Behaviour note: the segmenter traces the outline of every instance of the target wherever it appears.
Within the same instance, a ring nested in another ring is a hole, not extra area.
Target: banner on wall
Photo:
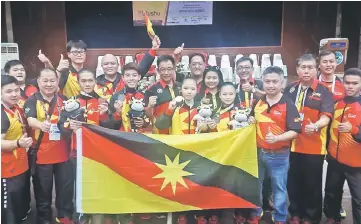
[[[154,26],[158,26],[189,25],[212,25],[213,7],[213,1],[162,1],[160,2],[156,1],[152,2],[140,1],[133,1],[133,22],[134,26],[141,26],[145,25],[143,14],[143,11],[145,11]]]

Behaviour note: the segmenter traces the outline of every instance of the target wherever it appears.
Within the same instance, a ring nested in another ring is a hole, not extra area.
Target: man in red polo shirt
[[[33,164],[30,158],[31,165],[35,165],[36,172],[33,176],[34,191],[35,195],[37,211],[37,224],[50,224],[52,220],[52,210],[51,205],[52,199],[53,181],[55,178],[55,184],[56,196],[55,203],[57,211],[56,223],[70,224],[73,213],[73,182],[72,167],[68,156],[69,154],[66,140],[62,138],[57,125],[60,117],[60,112],[63,105],[63,101],[67,99],[58,93],[58,78],[56,72],[50,68],[41,70],[37,80],[39,88],[39,91],[27,99],[24,105],[24,111],[29,125],[32,129],[32,136],[35,142],[37,142],[43,131],[43,135],[38,150],[36,150],[36,164]]]
[[[250,122],[256,123],[257,129],[258,165],[260,186],[268,172],[271,176],[272,181],[271,184],[272,192],[274,196],[275,211],[273,213],[273,218],[276,224],[285,224],[287,219],[287,175],[289,167],[289,160],[291,141],[297,137],[297,133],[301,133],[301,127],[300,116],[293,102],[286,96],[282,94],[282,88],[285,81],[283,71],[281,68],[275,66],[266,68],[263,74],[264,88],[266,95],[257,101],[251,113]],[[258,224],[262,213],[262,208],[257,208],[251,214],[251,216],[247,222],[250,224]],[[260,192],[260,197],[262,194],[262,186]]]
[[[345,95],[344,87],[342,82],[340,78],[337,77],[334,73],[337,66],[336,57],[335,53],[331,51],[327,50],[323,50],[325,51],[321,51],[318,57],[319,63],[319,69],[320,73],[318,77],[319,80],[321,84],[322,84],[328,88],[330,92],[332,92],[334,100],[337,101],[343,99]]]
[[[319,63],[319,71],[320,73],[318,77],[320,83],[327,87],[329,91],[333,93],[333,98],[335,102],[343,99],[345,95],[344,85],[343,84],[340,78],[335,75],[334,73],[337,67],[336,56],[334,52],[328,50],[324,50],[319,53],[318,59]],[[345,209],[341,206],[340,212],[340,216],[341,218],[345,218],[346,217],[346,213]]]
[[[361,223],[361,98],[360,94],[361,90],[361,70],[356,68],[352,68],[345,71],[344,78],[344,82],[346,97],[335,104],[335,116],[331,124],[330,131],[330,142],[328,148],[328,152],[327,159],[328,163],[325,189],[324,208],[324,213],[328,219],[326,224],[336,224],[341,222],[338,212],[341,206],[344,182],[347,180],[350,190],[352,198],[353,223]]]
[[[290,203],[289,210],[291,217],[288,223],[297,224],[302,221],[303,224],[318,223],[321,221],[322,213],[322,181],[323,165],[326,152],[327,131],[327,127],[333,116],[334,109],[333,107],[334,103],[332,93],[323,85],[317,80],[316,75],[317,71],[315,58],[310,54],[305,54],[296,61],[299,80],[291,84],[285,88],[284,92],[295,104],[300,114],[302,122],[302,131],[292,143],[290,159],[290,168],[288,180],[288,191]]]
[[[29,182],[28,175],[28,158],[26,148],[30,147],[33,142],[32,138],[27,136],[27,123],[22,110],[17,104],[20,97],[20,88],[17,79],[11,76],[3,76],[1,82],[1,193],[2,198],[1,203],[1,223],[12,224],[20,223],[24,217],[24,213],[28,210],[23,210],[24,206],[29,206],[29,202],[27,199],[27,193],[29,193],[27,182]]]

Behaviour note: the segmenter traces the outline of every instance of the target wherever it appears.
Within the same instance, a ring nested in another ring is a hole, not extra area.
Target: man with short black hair
[[[252,110],[250,120],[251,124],[257,122],[257,137],[259,177],[260,185],[262,186],[266,174],[270,174],[272,180],[271,183],[272,192],[274,196],[275,209],[273,213],[273,217],[275,224],[285,224],[287,220],[287,175],[289,167],[289,161],[291,141],[297,137],[298,133],[301,133],[301,127],[300,116],[295,105],[287,96],[282,93],[282,88],[285,82],[283,70],[275,66],[264,69],[263,76],[264,88],[266,93],[265,96],[258,100]],[[253,210],[247,223],[252,224],[258,224],[262,213],[262,207]],[[261,198],[262,187],[259,194]]]
[[[189,56],[189,62],[190,74],[197,82],[197,93],[199,92],[201,88],[201,84],[203,79],[203,74],[205,70],[206,66],[206,63],[204,55],[200,53],[194,53]]]
[[[67,55],[70,60],[64,58],[62,54],[60,59],[59,64],[56,70],[59,77],[59,87],[62,92],[66,97],[76,96],[80,93],[80,88],[78,82],[77,73],[83,68],[86,57],[86,51],[87,47],[86,43],[81,40],[70,40],[67,44],[66,48],[67,50]]]
[[[27,80],[26,77],[26,73],[24,65],[21,61],[17,60],[10,60],[5,64],[4,69],[5,73],[16,78],[20,87],[21,95],[18,104],[22,109],[26,99],[34,93],[38,91],[36,81],[34,80]]]
[[[361,147],[361,98],[360,94],[361,90],[361,70],[357,68],[351,68],[346,71],[343,78],[346,97],[335,104],[335,116],[331,124],[330,131],[330,142],[328,146],[328,150],[327,159],[328,163],[325,190],[324,207],[324,213],[328,219],[326,223],[331,224],[341,223],[339,212],[341,205],[344,183],[347,179],[352,198],[353,223],[361,223]]]
[[[173,100],[177,96],[179,95],[179,89],[177,84],[174,80],[176,75],[175,68],[175,61],[173,57],[169,55],[163,55],[158,58],[157,63],[157,69],[160,76],[160,80],[148,88],[148,89],[145,93],[145,105],[147,106],[146,113],[149,118],[153,121],[167,109],[169,102]],[[157,130],[154,125],[153,129],[153,133],[164,134],[169,134],[169,129],[163,130]]]
[[[16,224],[21,223],[24,217],[24,202],[29,206],[29,200],[24,200],[28,196],[25,195],[30,191],[27,189],[28,175],[28,158],[26,149],[31,146],[33,142],[32,138],[27,136],[27,123],[22,110],[17,104],[20,97],[20,88],[17,79],[12,76],[3,75],[1,78],[1,147],[1,193],[2,197],[1,204],[2,209],[1,216],[1,223],[12,224]]]
[[[55,204],[57,211],[56,223],[70,224],[73,213],[73,182],[72,167],[68,157],[69,155],[67,143],[65,139],[61,137],[57,124],[59,120],[61,108],[63,107],[63,103],[66,98],[58,93],[58,85],[59,81],[55,70],[46,68],[41,70],[37,80],[40,91],[34,94],[26,100],[24,107],[25,115],[29,125],[32,129],[33,139],[40,142],[38,149],[32,149],[30,163],[35,169],[35,173],[33,177],[34,190],[37,210],[37,224],[50,224],[52,220],[52,209],[51,207],[52,201],[53,179],[55,179],[55,185],[56,195]]]
[[[240,57],[236,62],[236,72],[240,79],[240,83],[239,83],[237,88],[238,96],[237,100],[242,106],[247,107],[252,107],[253,104],[256,99],[260,97],[264,96],[265,92],[263,90],[263,84],[261,80],[256,80],[252,78],[253,72],[254,70],[253,65],[253,61],[251,58],[247,57]]]
[[[315,58],[310,54],[306,54],[297,59],[296,63],[299,80],[291,84],[285,88],[284,92],[295,104],[300,114],[302,122],[302,131],[292,143],[290,159],[290,168],[288,178],[288,193],[290,202],[289,211],[291,215],[290,224],[298,224],[302,222],[303,224],[320,223],[322,216],[322,178],[324,158],[326,153],[327,129],[329,123],[333,116],[334,109],[333,107],[334,103],[332,93],[323,85],[318,81],[316,75],[317,71]]]
[[[4,70],[7,75],[12,76],[16,78],[20,88],[20,97],[17,103],[21,110],[24,106],[25,100],[39,90],[37,86],[36,79],[30,80],[26,78],[27,74],[26,73],[24,65],[21,61],[17,60],[10,60],[4,65]],[[28,170],[27,177],[26,185],[24,188],[25,190],[23,204],[24,209],[23,214],[23,220],[27,219],[27,217],[31,210],[30,204],[31,200],[31,194],[30,173]],[[45,56],[41,56],[43,64],[44,63],[46,67],[50,62]]]
[[[343,99],[345,94],[343,85],[341,79],[334,74],[335,71],[337,66],[336,56],[334,52],[327,50],[322,50],[318,56],[319,70],[320,73],[318,78],[320,82],[320,83],[327,87],[329,91],[333,93],[333,97],[335,101]]]

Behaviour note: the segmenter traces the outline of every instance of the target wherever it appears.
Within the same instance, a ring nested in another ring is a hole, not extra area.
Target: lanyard
[[[15,108],[16,112],[15,112],[9,108],[3,103],[2,104],[7,110],[7,111],[13,115],[21,125],[22,127],[22,132],[23,134],[26,133],[25,126],[22,116],[21,116],[19,111],[18,108]]]
[[[334,93],[336,80],[336,75],[334,75],[333,78],[331,92]],[[322,76],[321,78],[322,75],[319,76],[319,81],[322,82]]]
[[[45,104],[46,103],[42,102],[42,107],[44,112],[46,116],[46,120],[48,120],[50,122],[51,117],[49,116],[48,111],[45,106]],[[61,107],[59,103],[58,96],[56,93],[54,97],[55,98],[57,105],[57,109],[59,114],[61,110]],[[49,109],[51,106],[51,104],[53,100],[52,99],[49,105]],[[58,118],[59,121],[60,117],[60,115]]]
[[[231,105],[227,107],[222,110],[221,111],[221,107],[218,111],[218,114],[223,114],[223,113],[228,111],[229,110],[234,107],[234,104],[231,104]]]
[[[168,87],[168,88],[170,92],[172,99],[176,98],[175,97],[175,94],[173,88],[169,86]]]
[[[250,94],[250,98],[249,96],[249,92],[244,92],[245,98],[245,100],[246,108],[250,108],[252,106],[254,94],[252,93]],[[238,85],[238,87],[237,91],[240,103],[240,105],[242,104],[242,100],[240,96],[239,97],[240,89],[240,85]]]
[[[246,108],[247,108],[251,107],[253,100],[253,93],[250,94],[250,100],[249,97],[249,93],[247,92],[245,92],[245,98]]]
[[[211,94],[212,96],[213,109],[216,109],[218,107],[217,102],[216,93],[215,95]]]
[[[295,104],[298,110],[298,111],[303,113],[305,103],[306,95],[307,92],[309,87],[305,88],[307,89],[302,90],[302,87],[300,83],[299,85],[296,98],[295,100]]]

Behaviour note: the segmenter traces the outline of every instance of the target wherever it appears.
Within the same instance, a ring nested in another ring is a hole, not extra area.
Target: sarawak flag
[[[145,13],[147,12],[143,12],[144,16],[144,19],[146,26],[149,37],[153,40],[153,39],[155,35],[155,33],[152,27],[152,23],[147,14]]]
[[[94,125],[84,124],[83,128],[77,131],[77,207],[79,213],[95,213],[110,214],[168,212],[223,208],[254,208],[260,205],[259,191],[256,140],[256,133],[254,125],[239,130],[214,133],[187,135],[158,135],[121,132],[100,127]]]

